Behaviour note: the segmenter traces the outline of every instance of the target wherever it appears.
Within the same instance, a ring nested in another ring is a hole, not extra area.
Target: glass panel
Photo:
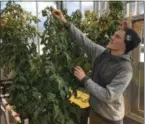
[[[38,30],[40,33],[44,31],[44,29],[45,29],[43,25],[46,19],[46,17],[43,17],[42,14],[42,10],[46,8],[46,7],[50,7],[51,6],[56,9],[56,3],[54,2],[37,2],[38,8],[38,17],[40,21],[38,25]],[[44,46],[39,44],[39,51],[41,55],[43,52],[42,50]]]
[[[129,7],[129,3],[127,3],[127,14],[126,12],[127,16],[128,18],[129,16],[129,10],[130,12]]]
[[[138,12],[139,16],[140,14],[144,14],[144,6],[143,2],[139,2],[138,5]]]
[[[42,10],[49,6],[50,7],[51,6],[56,9],[56,3],[54,2],[37,2],[38,6],[38,17],[40,21],[38,25],[38,29],[40,33],[41,32],[45,29],[44,28],[43,24],[46,19],[46,17],[43,17],[42,14]]]
[[[102,3],[102,0],[99,4],[99,16],[100,16],[108,10],[109,8],[108,2],[103,1]]]
[[[130,5],[130,14],[135,15],[136,13],[136,2],[131,2]]]
[[[73,14],[71,13],[74,12],[79,9],[80,9],[80,2],[66,2],[66,9],[68,9],[68,15],[69,15]]]
[[[31,13],[33,16],[37,16],[36,11],[36,2],[15,2],[18,4],[26,11]],[[38,40],[36,36],[35,39],[33,39],[36,45],[38,46]],[[35,26],[36,30],[37,28],[37,24],[34,23],[34,22],[30,23],[34,26]]]
[[[15,2],[20,5],[21,5],[22,8],[27,11],[32,13],[32,15],[36,16],[36,2]],[[1,9],[3,9],[6,5],[7,2],[1,2]]]
[[[103,1],[99,2],[99,11],[100,11],[104,10],[105,6],[105,1],[101,2]]]
[[[129,3],[125,3],[125,14],[124,12],[125,16],[125,17],[129,17],[129,5],[130,7]]]
[[[99,6],[99,2],[98,1],[94,1],[95,8],[94,9],[95,11],[98,11],[99,8],[98,7]],[[95,9],[96,9],[96,10]]]
[[[81,2],[82,11],[83,15],[87,9],[88,10],[93,11],[94,10],[94,6],[93,2]]]
[[[29,12],[34,16],[36,16],[36,2],[15,2],[15,3],[20,5],[25,11]],[[2,2],[2,8],[5,7],[5,6],[7,2]],[[37,29],[37,26],[34,22],[30,23],[35,26]],[[35,38],[35,44],[37,42]]]
[[[128,4],[124,3],[124,14],[126,17],[127,13],[127,5]]]
[[[1,8],[0,9],[4,9],[6,7],[6,3],[8,2],[1,2],[1,7],[0,5]]]
[[[16,3],[20,4],[22,8],[25,8],[23,9],[29,12],[33,15],[36,16],[36,2],[18,2]]]

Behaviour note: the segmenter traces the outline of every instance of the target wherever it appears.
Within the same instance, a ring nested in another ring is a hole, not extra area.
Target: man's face
[[[108,48],[115,51],[121,50],[125,50],[125,41],[124,43],[125,39],[125,31],[123,30],[118,30],[118,32],[117,30],[111,38],[111,41],[108,43],[107,48]]]

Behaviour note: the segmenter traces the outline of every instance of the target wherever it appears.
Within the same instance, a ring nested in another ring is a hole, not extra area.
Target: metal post
[[[58,9],[62,10],[63,8],[63,1],[56,1],[57,9]]]
[[[36,37],[36,41],[37,47],[38,49],[37,48],[39,55],[40,53],[40,43],[38,35]],[[38,18],[38,4],[37,0],[36,1],[36,15]],[[39,30],[39,27],[37,22],[37,30]]]

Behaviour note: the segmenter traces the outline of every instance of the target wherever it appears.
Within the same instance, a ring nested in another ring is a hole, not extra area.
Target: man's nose
[[[115,36],[114,38],[114,34],[111,38],[111,40],[114,40]]]

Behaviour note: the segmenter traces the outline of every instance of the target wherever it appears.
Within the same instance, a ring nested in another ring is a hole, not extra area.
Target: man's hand
[[[67,21],[64,16],[61,10],[53,9],[52,12],[52,14],[56,16],[58,19],[64,23],[67,23]]]
[[[80,66],[76,66],[74,69],[74,75],[75,75],[77,79],[81,81],[86,75],[84,71]]]

